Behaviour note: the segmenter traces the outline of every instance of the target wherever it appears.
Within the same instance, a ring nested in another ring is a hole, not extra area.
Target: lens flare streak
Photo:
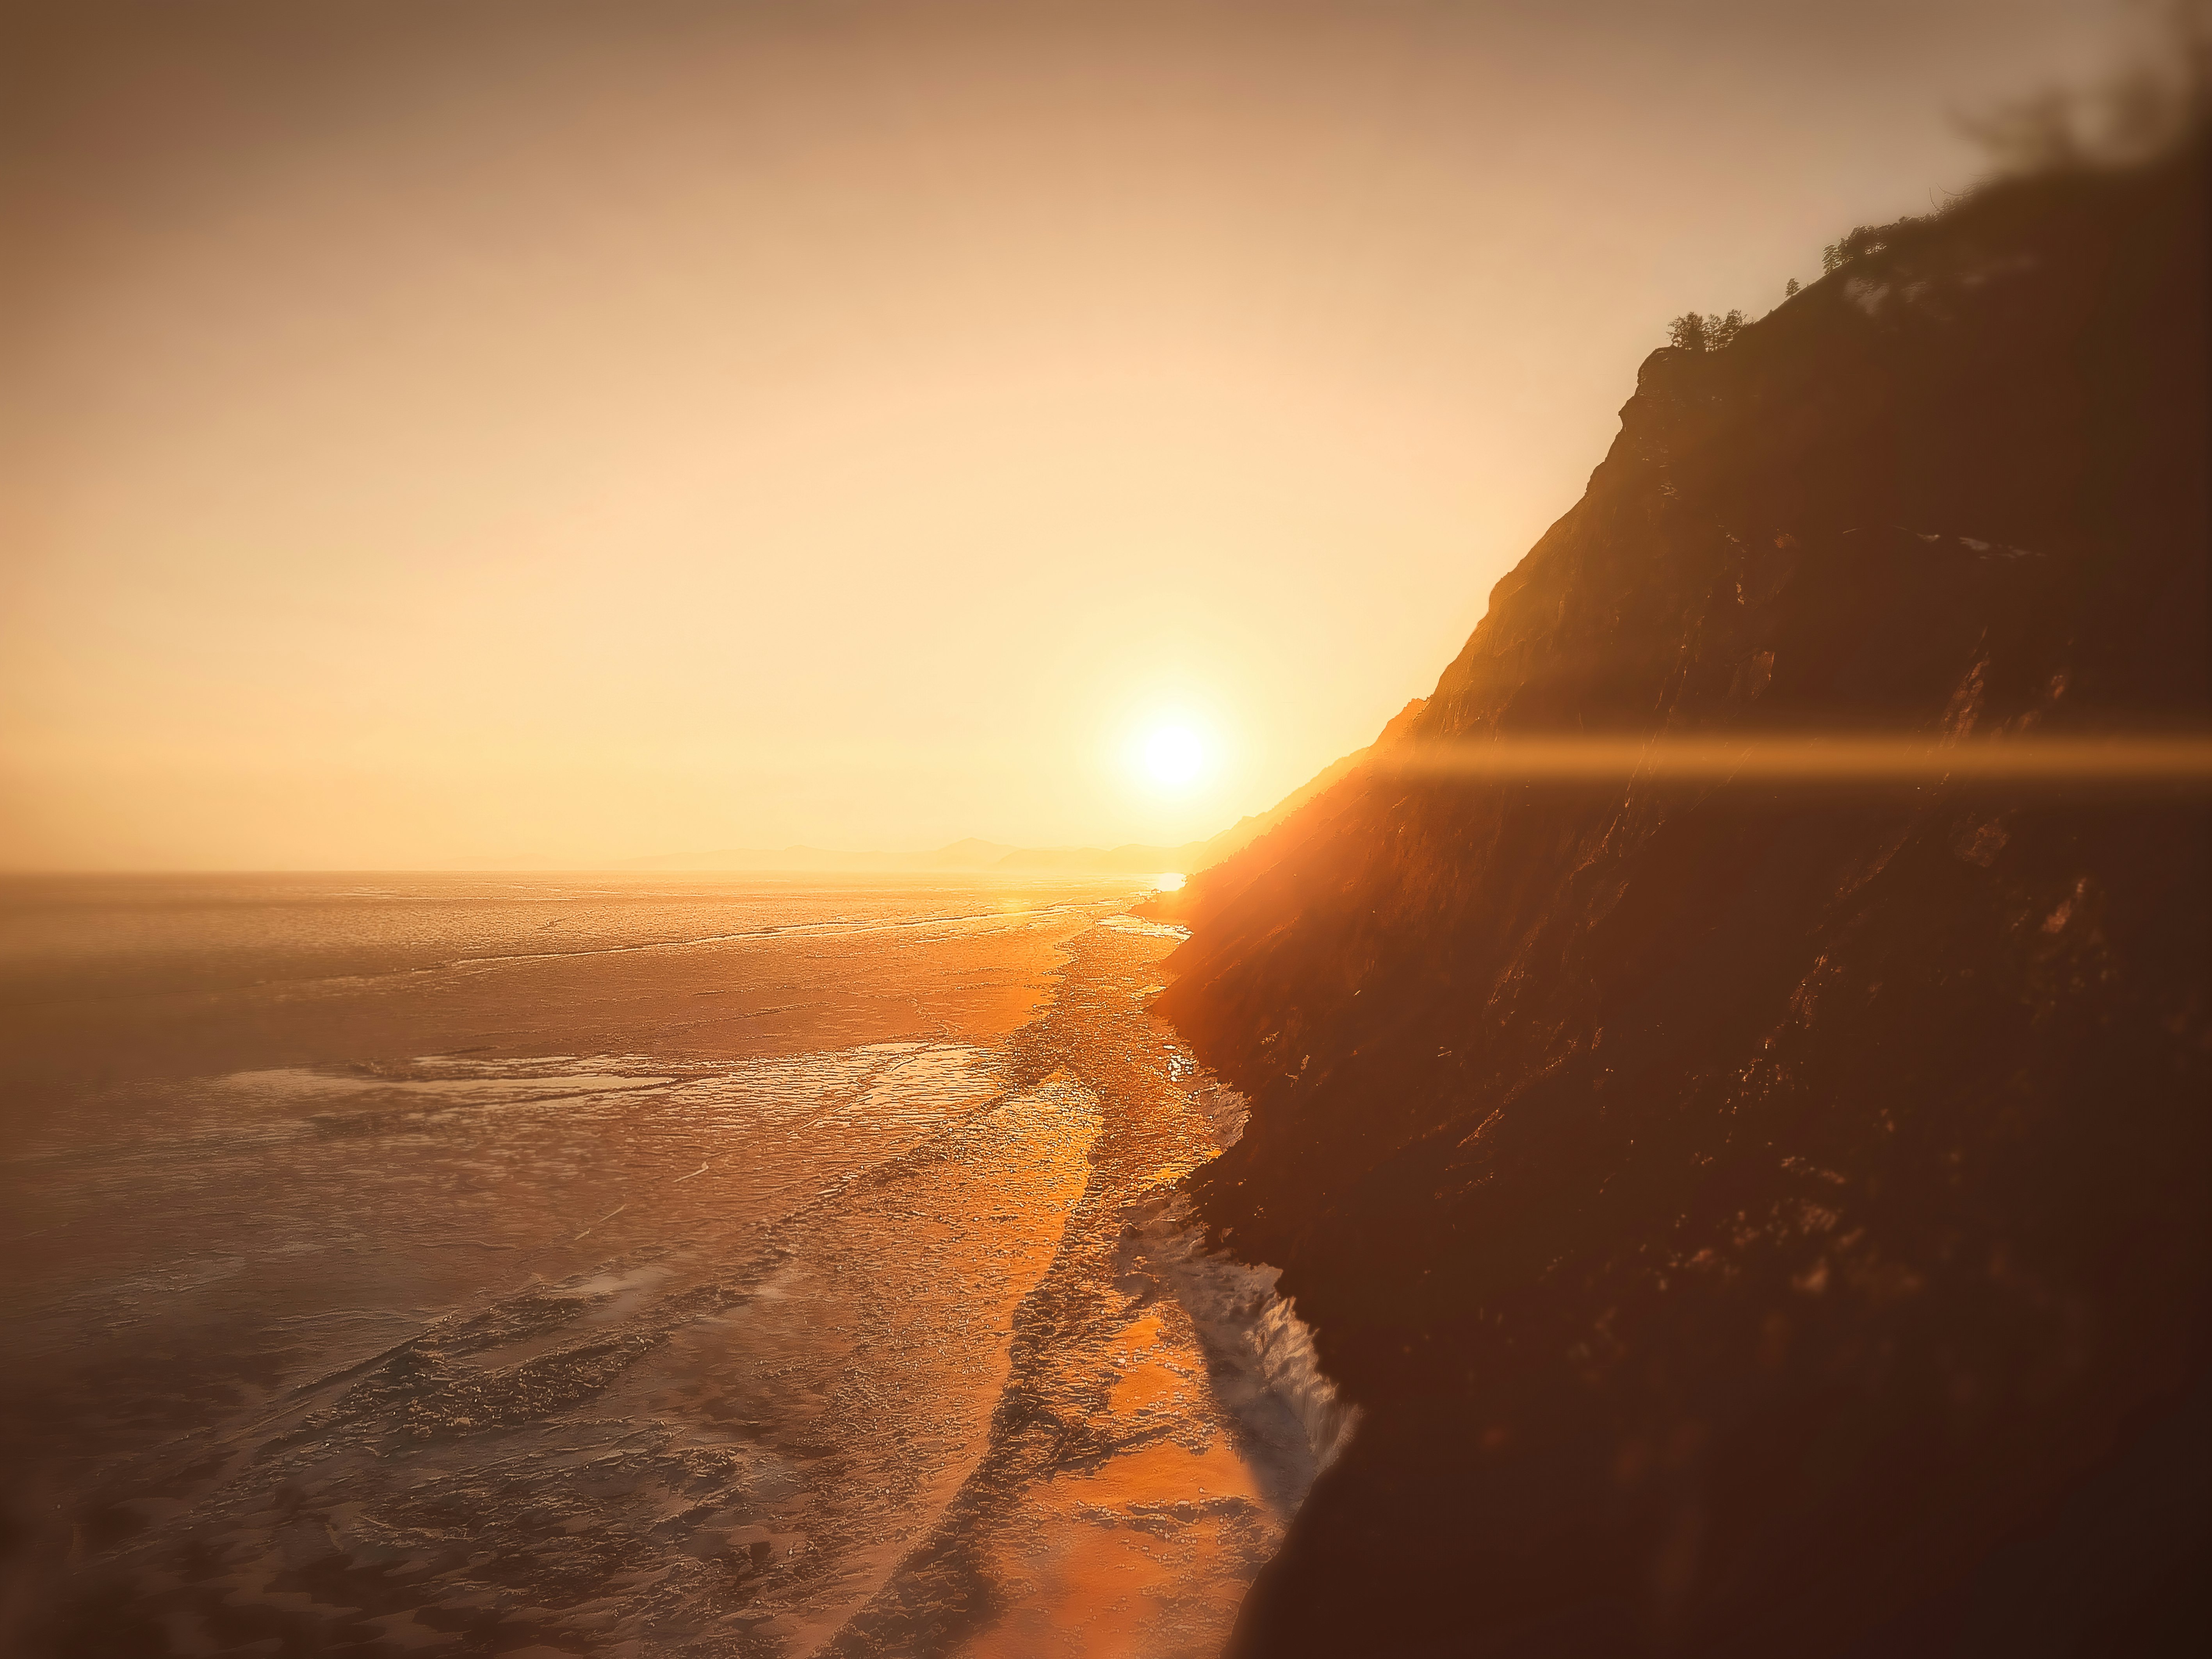
[[[1904,736],[1853,734],[1768,737],[1510,738],[1409,743],[1376,757],[1376,765],[1394,773],[1509,781],[1682,779],[1863,782],[1962,778],[2077,785],[2212,781],[2212,735],[2118,735],[2098,738],[2016,738],[1941,741]]]

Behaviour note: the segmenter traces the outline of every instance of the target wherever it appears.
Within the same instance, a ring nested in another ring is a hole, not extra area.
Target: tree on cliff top
[[[1692,311],[1674,319],[1669,325],[1669,343],[1676,348],[1697,351],[1719,350],[1734,343],[1747,322],[1741,309],[1707,316]]]

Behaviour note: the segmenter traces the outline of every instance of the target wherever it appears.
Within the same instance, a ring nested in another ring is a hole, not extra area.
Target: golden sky
[[[1951,118],[2105,60],[2121,0],[1603,0],[1593,4],[1036,0],[1014,4],[526,0],[196,0],[127,8],[57,2],[7,12],[0,82],[0,864],[18,867],[586,866],[645,854],[788,843],[918,848],[969,835],[1037,845],[1208,836],[1362,743],[1449,661],[1498,578],[1577,496],[1667,319],[1687,308],[1765,310],[1850,225],[1925,210],[1980,166]],[[1136,763],[1148,733],[1171,722],[1200,736],[1206,762],[1187,787],[1154,787]]]

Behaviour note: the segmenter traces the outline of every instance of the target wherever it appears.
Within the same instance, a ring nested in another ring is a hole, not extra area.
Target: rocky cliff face
[[[1238,1645],[1246,1655],[2142,1653],[2203,1622],[2212,1024],[2203,793],[1914,781],[1844,789],[1760,781],[1509,783],[1413,775],[1371,762],[1182,896],[1192,933],[1160,1008],[1255,1103],[1246,1139],[1196,1178],[1200,1203],[1229,1249],[1275,1263],[1365,1421],[1247,1605]],[[2204,164],[2202,148],[2149,168],[1993,186],[1935,220],[1906,225],[1717,351],[1655,353],[1583,498],[1493,592],[1488,615],[1403,736],[1412,742],[1530,735],[1891,731],[1945,739],[2203,725],[2207,714]]]

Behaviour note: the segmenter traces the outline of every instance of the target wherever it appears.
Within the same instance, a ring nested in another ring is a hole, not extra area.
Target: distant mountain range
[[[1211,867],[1247,846],[1356,769],[1377,746],[1369,745],[1334,762],[1269,809],[1248,816],[1210,839],[1170,846],[1130,843],[1111,848],[1024,848],[971,837],[927,852],[840,851],[799,844],[775,849],[737,848],[702,853],[663,854],[627,860],[615,867],[640,870],[819,872],[930,872],[1087,874],[1192,873]],[[1387,725],[1377,745],[1410,725],[1425,705],[1416,698]]]

